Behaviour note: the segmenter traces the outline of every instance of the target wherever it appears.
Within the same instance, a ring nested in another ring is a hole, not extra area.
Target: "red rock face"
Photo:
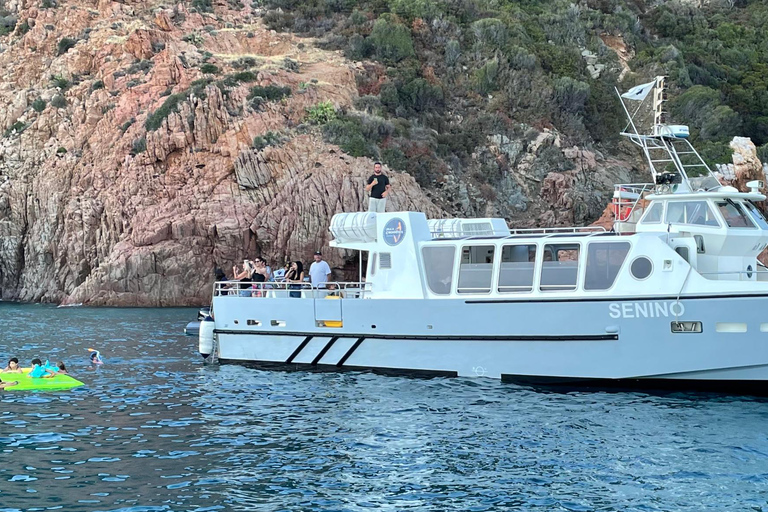
[[[328,246],[330,218],[337,212],[361,210],[364,205],[364,181],[372,169],[371,160],[350,158],[315,134],[289,134],[282,146],[252,150],[253,137],[302,123],[306,107],[328,99],[338,107],[349,106],[357,94],[353,67],[336,53],[317,50],[307,41],[276,34],[255,23],[231,29],[214,18],[177,9],[152,12],[142,4],[130,5],[102,2],[98,11],[88,2],[68,2],[66,9],[21,9],[19,19],[30,19],[30,32],[15,36],[0,60],[6,74],[0,94],[3,130],[14,127],[0,143],[0,280],[3,300],[49,301],[73,304],[152,306],[208,304],[214,267],[228,268],[245,257],[262,256],[275,263],[289,258],[309,261],[314,250]],[[190,94],[190,83],[204,77],[199,68],[203,51],[209,51],[224,75],[236,72],[229,64],[243,57],[253,57],[255,81],[223,89],[211,84]],[[390,209],[420,209],[433,216],[442,215],[410,176],[387,171],[393,182]],[[282,101],[267,103],[257,112],[246,105],[250,85],[290,86],[294,94]],[[145,120],[176,92],[185,96],[156,130],[146,131]],[[87,27],[91,31],[68,51],[58,56],[57,42],[66,35],[83,34]],[[341,270],[354,255],[326,250],[326,260]],[[251,17],[238,12],[228,23],[241,23]],[[70,83],[60,89],[51,81],[52,74]],[[298,72],[283,65],[287,57],[298,63]],[[31,108],[37,98],[46,102],[43,109]],[[220,32],[208,33],[203,26],[214,25]]]

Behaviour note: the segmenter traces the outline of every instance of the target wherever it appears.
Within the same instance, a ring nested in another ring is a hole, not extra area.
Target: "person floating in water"
[[[91,348],[87,348],[90,353],[90,359],[91,363],[95,365],[99,365],[103,364],[99,351]]]
[[[46,362],[45,366],[39,358],[36,358],[31,361],[32,365],[32,369],[28,375],[28,377],[37,378],[49,378],[53,377],[57,374],[53,369],[49,368]]]
[[[0,372],[5,373],[22,373],[22,369],[18,363],[18,358],[12,356],[9,360],[7,367],[0,371]]]

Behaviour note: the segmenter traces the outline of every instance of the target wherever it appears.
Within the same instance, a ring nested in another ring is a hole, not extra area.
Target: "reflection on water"
[[[42,393],[7,392],[0,395],[0,511],[35,510],[97,511],[314,510],[632,510],[768,510],[768,400],[709,394],[547,393],[486,380],[447,379],[419,380],[371,375],[262,372],[237,366],[204,366],[196,352],[196,340],[179,335],[196,310],[54,308],[0,304],[0,357],[63,359],[86,386],[72,390]],[[89,368],[86,348],[99,348],[106,362],[102,368]]]

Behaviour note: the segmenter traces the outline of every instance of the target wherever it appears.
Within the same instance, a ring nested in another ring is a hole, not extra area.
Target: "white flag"
[[[652,90],[656,83],[655,79],[654,81],[649,83],[636,86],[620,96],[623,98],[640,101],[644,100],[650,91]]]

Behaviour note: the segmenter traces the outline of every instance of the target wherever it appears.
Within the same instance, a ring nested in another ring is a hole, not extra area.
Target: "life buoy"
[[[617,192],[614,192],[614,196],[612,199],[612,209],[616,221],[623,222],[628,220],[632,209],[630,200],[626,200],[621,197],[621,193],[626,191],[624,188],[620,188]]]

